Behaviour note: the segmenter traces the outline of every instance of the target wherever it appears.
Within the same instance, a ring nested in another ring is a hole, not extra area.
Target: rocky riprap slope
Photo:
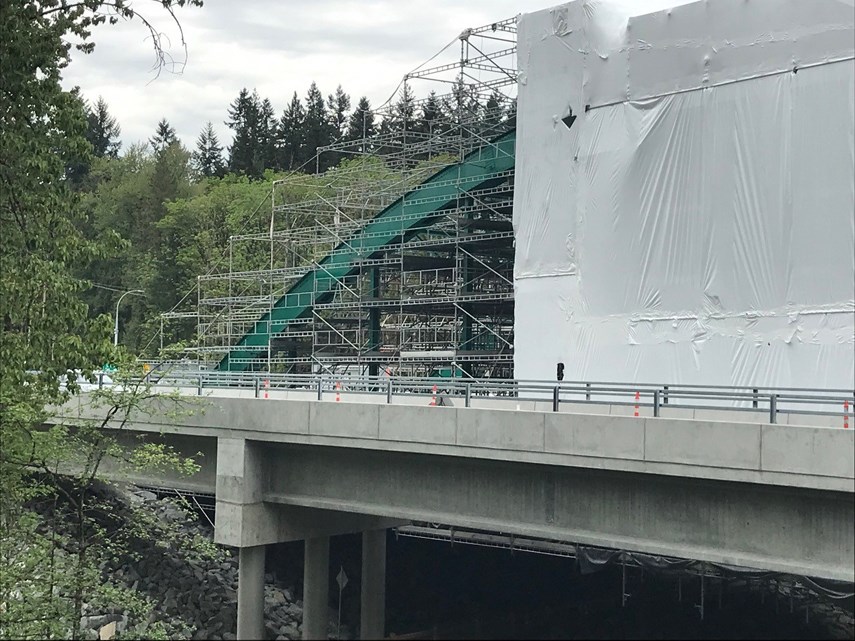
[[[236,551],[227,549],[221,560],[194,560],[173,546],[161,547],[141,540],[138,550],[140,559],[124,558],[115,567],[105,563],[101,567],[112,579],[151,598],[156,605],[148,616],[148,623],[163,622],[171,638],[227,640],[236,639],[238,560]],[[300,639],[302,635],[302,603],[294,586],[274,574],[265,574],[265,618],[266,640]],[[198,535],[213,540],[213,528],[202,518],[183,509],[171,498],[158,499],[154,493],[132,489],[124,491],[124,500],[142,503],[160,519],[170,522],[189,538]],[[119,610],[96,612],[86,605],[80,622],[88,638],[97,639],[101,629],[115,620],[118,639],[128,626],[138,622],[128,621],[128,612]],[[329,638],[337,638],[337,613],[330,609]],[[342,625],[340,638],[349,638],[349,630]]]

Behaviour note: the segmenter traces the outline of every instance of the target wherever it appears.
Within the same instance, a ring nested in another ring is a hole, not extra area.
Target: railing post
[[[390,376],[387,382],[387,395],[386,393],[387,398],[386,400],[387,404],[392,404],[393,388],[393,382]]]
[[[668,396],[669,386],[665,385],[663,389],[664,389],[663,396],[663,404],[668,404],[669,400],[668,401]]]
[[[778,396],[775,394],[770,395],[770,423],[777,423],[777,400]]]
[[[259,397],[260,381],[258,377],[256,377],[258,376],[254,377],[254,396],[257,400]]]
[[[654,390],[653,395],[653,417],[660,417],[660,394],[659,390]]]
[[[317,400],[321,402],[323,395],[322,380],[322,375],[318,375],[317,386]]]
[[[586,383],[586,401],[590,401],[591,399],[591,385],[590,383]]]
[[[202,395],[203,385],[203,378],[201,374],[198,376],[198,380],[197,395],[201,396]]]
[[[559,412],[559,405],[560,401],[559,396],[559,387],[555,386],[553,389],[553,412]]]
[[[465,388],[465,407],[468,407],[467,408],[471,406],[471,383],[466,383]]]
[[[753,388],[752,390],[754,398],[753,397],[752,405],[753,409],[758,407],[758,400],[757,396],[758,394],[758,390],[757,388]]]

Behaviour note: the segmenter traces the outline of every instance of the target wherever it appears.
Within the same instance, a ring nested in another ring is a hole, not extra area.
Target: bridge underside
[[[217,541],[228,545],[246,547],[329,534],[389,526],[404,521],[421,521],[727,564],[850,582],[855,581],[855,505],[851,493],[796,487],[770,486],[754,483],[431,454],[225,438],[220,430],[210,436],[168,435],[158,436],[187,454],[204,453],[201,472],[192,479],[132,479],[138,482],[217,494]]]
[[[431,522],[723,563],[834,579],[852,581],[855,510],[851,495],[798,488],[777,488],[721,481],[646,475],[642,481],[637,474],[435,456],[275,444],[265,444],[268,485],[264,493],[265,502]]]

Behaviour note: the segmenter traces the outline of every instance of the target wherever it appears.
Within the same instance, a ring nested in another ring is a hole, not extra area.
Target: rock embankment
[[[155,604],[146,622],[128,621],[128,612],[120,610],[97,612],[86,605],[80,623],[88,639],[111,638],[113,631],[118,639],[129,625],[150,625],[158,621],[165,627],[170,638],[205,639],[228,641],[236,638],[238,561],[236,551],[224,548],[219,558],[189,557],[180,547],[141,540],[137,549],[114,564],[104,564],[103,570],[112,580],[146,596]],[[265,574],[265,637],[270,640],[300,639],[302,635],[302,602],[294,585],[273,574]],[[213,538],[213,527],[202,517],[187,511],[171,498],[158,499],[154,493],[131,488],[125,495],[127,499],[153,512],[156,518],[170,523],[188,540],[198,536],[210,542]],[[337,638],[336,612],[330,610],[329,638]],[[340,638],[349,638],[349,631],[342,625]]]

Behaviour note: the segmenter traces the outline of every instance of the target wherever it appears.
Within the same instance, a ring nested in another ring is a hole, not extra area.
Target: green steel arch
[[[409,230],[422,228],[443,209],[453,205],[466,192],[478,189],[489,183],[495,174],[514,169],[515,131],[511,131],[465,156],[462,162],[442,169],[377,214],[358,232],[320,261],[315,269],[306,274],[278,299],[270,312],[264,314],[219,363],[217,369],[223,371],[243,371],[250,367],[253,360],[262,356],[261,348],[268,345],[271,335],[283,331],[290,321],[310,314],[313,304],[325,302],[332,294],[334,281],[350,274],[355,270],[354,261],[372,257],[388,245],[395,243]],[[316,272],[323,272],[324,278],[316,282]]]

